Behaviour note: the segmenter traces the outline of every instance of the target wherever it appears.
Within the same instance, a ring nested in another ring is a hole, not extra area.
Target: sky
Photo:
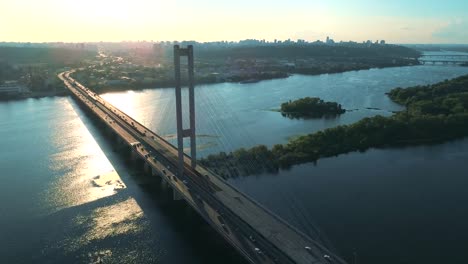
[[[35,42],[51,42],[60,41],[69,42],[143,40],[151,41],[182,40],[213,41],[225,40],[234,41],[251,38],[268,40],[303,39],[310,41],[323,40],[328,36],[337,41],[385,40],[389,43],[445,43],[468,44],[468,0],[283,0],[72,0],[0,0],[0,41]]]

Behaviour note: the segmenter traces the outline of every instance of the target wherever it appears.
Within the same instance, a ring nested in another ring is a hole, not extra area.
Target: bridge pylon
[[[174,58],[175,80],[176,108],[177,136],[178,158],[178,165],[179,175],[183,175],[184,161],[184,152],[183,139],[190,136],[191,167],[196,168],[196,150],[195,127],[194,82],[194,69],[193,46],[189,45],[185,48],[180,48],[179,45],[174,45]],[[188,61],[188,77],[189,99],[189,110],[190,128],[186,129],[183,128],[182,113],[181,79],[181,63],[180,58],[186,56]]]

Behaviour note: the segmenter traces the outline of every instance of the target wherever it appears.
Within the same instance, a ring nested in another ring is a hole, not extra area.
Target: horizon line
[[[0,41],[0,44],[10,43],[23,44],[54,44],[58,43],[69,44],[94,43],[92,44],[107,43],[137,43],[141,42],[145,43],[164,43],[168,42],[173,43],[189,42],[193,42],[201,44],[226,42],[229,43],[238,43],[242,41],[252,40],[261,41],[267,41],[264,43],[275,44],[284,44],[284,42],[289,40],[292,43],[298,43],[297,40],[304,40],[306,44],[313,44],[317,42],[327,43],[319,39],[314,41],[310,41],[302,39],[276,39],[282,43],[275,43],[274,40],[258,39],[247,38],[249,39],[231,40],[220,40],[208,41],[186,40],[160,40],[156,41],[152,40],[133,40],[107,41],[103,40],[99,41],[45,41],[41,42],[27,41],[6,41],[4,40]],[[391,45],[468,45],[468,43],[429,43],[410,42],[406,43],[385,43]],[[367,41],[355,41],[351,40],[345,41],[340,40],[335,42],[334,44],[347,43],[354,43],[361,44]],[[376,42],[373,40],[369,40],[373,43]]]

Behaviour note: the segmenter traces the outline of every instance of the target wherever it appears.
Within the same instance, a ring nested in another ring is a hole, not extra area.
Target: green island
[[[437,84],[404,88],[395,88],[387,94],[395,102],[406,106],[406,110],[397,113],[389,117],[377,116],[363,119],[351,125],[343,125],[292,139],[288,143],[275,145],[270,149],[263,145],[256,146],[249,149],[241,149],[228,153],[221,153],[214,155],[210,155],[200,160],[200,164],[209,168],[225,178],[258,174],[266,171],[273,172],[298,164],[309,162],[314,162],[321,158],[334,156],[355,151],[363,152],[370,148],[381,148],[440,143],[461,138],[468,136],[468,74],[451,80],[446,80]]]
[[[292,101],[286,102],[281,104],[281,112],[283,116],[287,116],[292,118],[303,117],[311,117],[318,118],[326,116],[334,116],[342,114],[346,112],[341,105],[335,102],[326,102],[316,97],[307,97]]]

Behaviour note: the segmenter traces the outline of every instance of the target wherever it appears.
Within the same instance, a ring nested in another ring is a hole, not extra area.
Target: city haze
[[[468,33],[464,29],[468,28],[468,2],[460,0],[441,1],[426,1],[418,0],[409,2],[400,0],[389,2],[364,0],[352,1],[333,0],[329,1],[312,1],[296,0],[276,2],[262,0],[256,1],[212,1],[208,0],[194,1],[185,0],[163,1],[136,0],[132,1],[70,1],[48,0],[41,1],[24,0],[20,1],[1,1],[0,10],[0,40],[5,41],[32,42],[49,42],[60,41],[69,42],[143,40],[186,40],[209,41],[226,40],[233,41],[251,38],[271,40],[278,39],[302,39],[313,41],[331,36],[338,41],[359,41],[383,39],[390,43],[447,43],[468,44]]]

